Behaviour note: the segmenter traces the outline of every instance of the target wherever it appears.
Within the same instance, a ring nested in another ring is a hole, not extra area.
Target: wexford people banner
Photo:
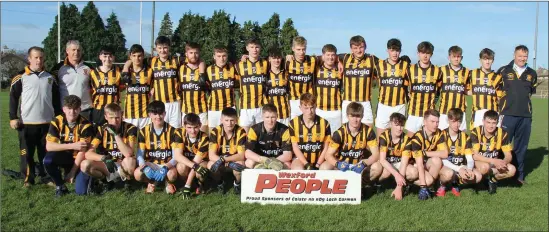
[[[361,176],[353,172],[343,172],[334,170],[312,171],[285,170],[280,171],[261,169],[245,169],[242,174],[242,181],[241,202],[246,203],[277,204],[360,204],[361,200]]]

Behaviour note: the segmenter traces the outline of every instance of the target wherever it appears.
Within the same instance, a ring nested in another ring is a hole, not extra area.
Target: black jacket
[[[501,115],[515,116],[520,117],[532,117],[532,106],[530,96],[536,92],[537,80],[537,74],[535,70],[529,67],[519,76],[513,67],[515,61],[511,61],[508,65],[502,67],[497,71],[502,77],[502,88],[504,95],[499,102],[499,110]]]

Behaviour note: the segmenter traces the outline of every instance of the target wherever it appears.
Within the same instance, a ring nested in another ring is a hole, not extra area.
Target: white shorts
[[[340,110],[334,111],[326,111],[318,109],[316,109],[316,115],[317,115],[323,118],[328,121],[329,124],[332,132],[333,132],[340,128],[342,124],[341,121],[341,115],[342,115]]]
[[[124,119],[124,121],[133,125],[140,129],[144,128],[147,125],[151,123],[151,122],[150,118],[140,118],[136,119]]]
[[[277,121],[287,126],[289,125],[290,119],[291,118],[285,118],[283,119],[277,119]]]
[[[172,127],[176,128],[180,128],[181,126],[181,113],[180,104],[177,100],[176,102],[166,103],[165,104],[165,108],[166,114],[164,120],[169,123]]]
[[[374,119],[373,117],[371,105],[369,100],[365,102],[357,102],[364,106],[364,115],[361,121],[363,123],[368,124],[372,124]],[[343,100],[342,105],[342,123],[347,123],[348,121],[346,110],[348,105],[352,102],[350,101]]]
[[[381,129],[385,129],[389,128],[390,117],[392,113],[398,112],[405,116],[406,116],[406,106],[405,104],[399,105],[393,107],[384,105],[380,103],[379,102],[376,115],[375,124],[376,127]]]
[[[406,122],[405,129],[409,132],[415,133],[421,129],[423,125],[423,117],[414,116],[410,115],[407,120]]]
[[[240,126],[249,127],[260,122],[262,122],[262,112],[261,108],[256,108],[252,109],[241,109],[240,111],[239,124]]]
[[[449,127],[449,123],[447,114],[441,114],[439,120],[439,128],[440,130],[444,130],[448,128]],[[465,131],[467,128],[467,122],[465,115],[464,116],[462,119],[462,122],[459,128],[461,131]]]
[[[200,123],[203,125],[201,126],[208,125],[208,112],[204,112],[199,114],[198,115],[200,119]],[[182,122],[181,125],[184,125],[183,120],[186,114],[182,112],[181,115]]]
[[[211,128],[215,127],[221,124],[221,118],[222,114],[221,112],[223,111],[208,111],[207,118],[208,116],[208,126]],[[234,108],[233,106],[232,108]]]
[[[293,118],[298,116],[302,114],[302,112],[300,108],[299,109],[300,104],[300,100],[289,100],[290,108],[290,119],[294,119]]]

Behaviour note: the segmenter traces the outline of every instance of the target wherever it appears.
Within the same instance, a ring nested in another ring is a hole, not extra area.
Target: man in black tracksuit
[[[499,103],[500,118],[502,127],[508,134],[510,139],[514,140],[513,149],[513,163],[517,168],[517,180],[520,184],[524,184],[524,161],[530,137],[532,120],[532,112],[531,95],[536,92],[537,80],[537,75],[535,70],[527,66],[528,54],[528,48],[523,45],[515,47],[514,60],[507,65],[499,69],[498,72],[502,77],[502,89],[504,93]]]

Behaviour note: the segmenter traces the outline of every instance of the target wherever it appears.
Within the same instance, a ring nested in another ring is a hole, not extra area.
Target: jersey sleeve
[[[18,75],[12,78],[12,82],[10,88],[9,110],[9,114],[10,120],[18,119],[18,110],[19,102],[22,92],[22,84],[21,79],[22,75]]]
[[[236,145],[237,143],[237,152],[245,152],[246,148],[246,143],[247,139],[246,137],[247,135],[244,129],[242,128],[240,128],[240,132],[236,134],[240,135],[237,138]]]
[[[511,152],[513,148],[512,145],[511,141],[508,136],[508,133],[504,131],[503,130],[503,134],[501,144],[502,145],[501,148],[503,152]]]
[[[386,137],[386,133],[383,133],[379,138],[379,146],[380,152],[387,152],[388,150],[388,143]]]
[[[421,138],[417,134],[415,135],[414,135],[410,142],[410,151],[413,157],[413,158],[417,158],[423,156],[423,143]]]
[[[91,142],[91,145],[96,148],[98,148],[101,144],[103,140],[103,127],[97,127],[96,133]]]
[[[325,134],[325,138],[324,136],[325,140],[324,141],[328,140],[328,142],[331,138],[331,128],[328,122],[326,120]]]
[[[198,146],[198,150],[195,155],[197,155],[203,158],[206,158],[208,155],[208,150],[209,142],[207,136],[203,136],[200,140]]]
[[[447,143],[446,145],[447,138],[446,133],[443,133],[441,132],[437,142],[436,151],[439,151],[448,150],[447,147]]]
[[[474,151],[479,152],[480,150],[480,145],[478,137],[477,131],[476,129],[472,131],[469,137],[468,142],[471,148],[471,151],[474,152]]]
[[[463,152],[464,155],[472,155],[472,152],[470,140],[468,135],[464,133],[463,134],[464,138],[466,142],[465,141],[465,146]]]
[[[172,149],[183,149],[183,141],[181,131],[180,129],[174,129],[173,131],[172,129],[171,141],[172,141],[170,145]]]
[[[282,135],[282,147],[281,147],[283,151],[292,151],[291,139],[290,138],[290,133],[289,129],[286,129]]]
[[[338,149],[343,143],[343,139],[341,134],[341,130],[337,130],[333,135],[330,142],[329,147],[336,149]]]
[[[404,149],[403,147],[402,153],[402,157],[410,157],[412,156],[411,145],[411,140],[406,137],[404,143],[405,141]]]
[[[142,128],[144,129],[139,130],[138,138],[139,144],[138,143],[139,149],[144,150],[145,150],[146,146],[145,135],[144,130],[147,128]]]
[[[93,128],[92,124],[88,123],[86,123],[81,127],[80,134],[80,141],[86,142],[89,143],[91,142],[93,134]]]
[[[138,134],[137,127],[133,125],[130,125],[128,129],[126,134],[127,138],[127,141],[133,143],[136,141],[137,137],[137,132]]]
[[[217,127],[210,132],[209,139],[209,150],[212,150],[217,151],[219,147],[218,140],[218,134]]]
[[[248,132],[247,137],[246,149],[251,150],[253,151],[254,149],[257,145],[258,139],[258,137],[254,129],[252,128],[250,128]]]
[[[60,130],[55,120],[53,121],[51,121],[50,126],[48,132],[46,136],[46,141],[50,142],[59,143],[60,143],[60,137],[59,132]]]
[[[371,128],[368,130],[368,134],[366,138],[367,146],[371,148],[374,147],[378,146],[378,144],[376,136],[372,129]]]
[[[299,141],[299,136],[296,131],[293,127],[293,123],[290,123],[290,126],[288,130],[290,131],[290,136],[292,144],[293,143],[298,143]]]

